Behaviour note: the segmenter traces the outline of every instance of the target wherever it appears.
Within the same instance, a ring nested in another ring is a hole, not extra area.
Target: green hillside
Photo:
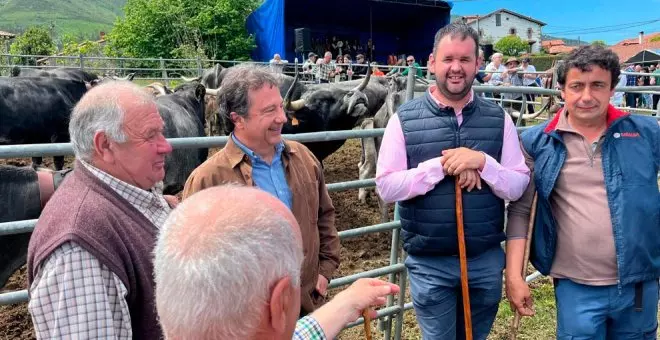
[[[589,41],[573,39],[564,38],[551,36],[543,34],[542,36],[542,40],[563,40],[567,47],[568,46],[576,46],[589,45],[590,43]]]
[[[28,26],[38,24],[53,28],[55,35],[72,34],[78,37],[88,39],[97,39],[100,31],[109,32],[117,16],[123,15],[122,9],[127,0],[0,0],[0,30],[15,33],[19,33],[25,30]]]

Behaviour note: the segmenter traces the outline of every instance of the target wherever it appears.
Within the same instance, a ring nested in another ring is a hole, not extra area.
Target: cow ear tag
[[[292,116],[291,123],[294,126],[298,126],[299,124],[299,122],[295,116],[293,118]]]

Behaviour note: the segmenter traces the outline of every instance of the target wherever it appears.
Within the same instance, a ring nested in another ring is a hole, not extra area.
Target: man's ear
[[[277,282],[271,291],[270,302],[269,308],[270,308],[270,327],[279,334],[284,333],[287,328],[287,318],[288,310],[293,307],[293,294],[295,294],[290,277],[285,277],[277,281]]]
[[[111,142],[105,132],[101,131],[98,131],[94,134],[93,141],[94,150],[98,157],[107,163],[112,163],[114,160],[114,152],[111,147]]]
[[[234,129],[239,128],[237,127],[243,128],[244,126],[244,118],[239,115],[235,112],[230,112],[229,117],[232,122],[234,125]]]

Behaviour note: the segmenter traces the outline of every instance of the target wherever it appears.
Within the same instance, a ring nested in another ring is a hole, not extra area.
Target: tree
[[[249,58],[249,54],[255,46],[254,38],[248,34],[245,25],[247,17],[260,4],[259,0],[128,0],[124,9],[125,17],[118,19],[108,37],[109,42],[106,52],[111,55],[119,55],[129,57],[161,57],[166,58],[199,56],[214,59],[230,59],[245,60]]]
[[[63,46],[61,51],[63,55],[71,56],[81,54],[87,56],[103,56],[103,49],[101,45],[96,42],[88,40],[81,41],[73,35],[68,34],[64,34],[62,38],[62,44]]]
[[[515,35],[510,35],[500,39],[495,45],[494,48],[505,55],[511,56],[515,56],[522,52],[527,51],[529,45],[519,37]]]
[[[605,41],[601,40],[594,40],[596,41],[592,41],[591,45],[593,46],[597,46],[606,47],[607,45]]]
[[[10,54],[36,55],[51,55],[56,51],[56,47],[50,35],[48,28],[41,26],[31,26],[22,34],[17,37],[10,47]]]

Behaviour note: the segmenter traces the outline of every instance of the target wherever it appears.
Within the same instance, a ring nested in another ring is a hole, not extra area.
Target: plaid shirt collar
[[[164,186],[162,181],[158,182],[155,186],[148,190],[142,189],[125,182],[105,172],[82,160],[79,161],[95,176],[100,180],[107,185],[139,211],[156,226],[160,228],[164,222],[171,209],[165,200],[162,194]]]

